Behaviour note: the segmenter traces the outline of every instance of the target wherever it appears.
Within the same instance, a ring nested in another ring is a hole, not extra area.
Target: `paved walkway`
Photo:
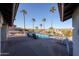
[[[8,53],[8,55],[10,55],[17,56],[15,55],[20,56],[67,56],[68,55],[67,52],[66,46],[62,45],[64,44],[61,44],[57,43],[61,41],[59,41],[54,39],[50,39],[42,40],[41,39],[35,40],[31,38],[23,37],[17,37],[15,38],[14,36],[13,38],[9,38],[6,42],[6,49],[4,51]]]

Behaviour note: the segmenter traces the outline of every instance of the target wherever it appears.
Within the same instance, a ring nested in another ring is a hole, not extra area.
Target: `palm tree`
[[[34,19],[36,18],[32,18],[33,24],[33,33],[34,31],[34,24],[36,20]]]
[[[24,35],[25,33],[25,16],[27,13],[28,12],[24,9],[22,9],[21,12],[23,14],[24,20]]]
[[[54,6],[53,5],[50,9],[50,12],[53,13],[54,13],[55,9],[56,10]],[[51,28],[52,26],[52,19],[51,21]]]
[[[45,30],[45,26],[46,18],[43,18],[42,21],[44,24],[44,28]]]
[[[40,24],[40,28],[42,29],[42,24]]]

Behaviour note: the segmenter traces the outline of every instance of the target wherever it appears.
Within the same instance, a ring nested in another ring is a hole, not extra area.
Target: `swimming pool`
[[[35,39],[44,39],[49,38],[49,36],[44,34],[32,32],[28,32],[27,35],[29,37],[31,37]]]
[[[37,37],[38,38],[42,39],[47,38],[49,38],[49,36],[44,34],[39,33],[35,33]]]

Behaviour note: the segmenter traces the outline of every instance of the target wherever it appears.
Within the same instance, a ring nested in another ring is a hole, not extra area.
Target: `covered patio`
[[[76,56],[74,55],[79,56],[79,51],[78,53],[79,49],[79,3],[60,3],[58,4],[59,8],[59,9],[61,21],[63,21],[63,22],[71,18],[72,18],[73,34],[72,37],[73,43],[73,55]]]
[[[13,24],[17,11],[19,4],[13,3],[6,3],[4,4],[0,4],[0,53],[4,51],[3,50],[5,47],[5,42],[7,38],[8,34],[8,28],[9,26],[13,26]],[[4,43],[2,48],[2,41]]]

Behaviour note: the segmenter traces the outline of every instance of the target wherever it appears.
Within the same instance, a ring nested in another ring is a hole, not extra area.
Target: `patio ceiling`
[[[79,5],[79,3],[59,3],[58,5],[60,17],[61,21],[65,21],[73,17],[72,16],[73,13]]]
[[[4,24],[8,24],[10,26],[14,25],[13,24],[13,22],[15,18],[16,14],[19,4],[9,3],[1,3],[0,6],[0,12],[2,13],[4,20]],[[13,8],[14,8],[14,9],[13,10]],[[13,11],[14,11],[14,12],[13,13]],[[13,16],[13,14],[14,14],[14,15]]]

